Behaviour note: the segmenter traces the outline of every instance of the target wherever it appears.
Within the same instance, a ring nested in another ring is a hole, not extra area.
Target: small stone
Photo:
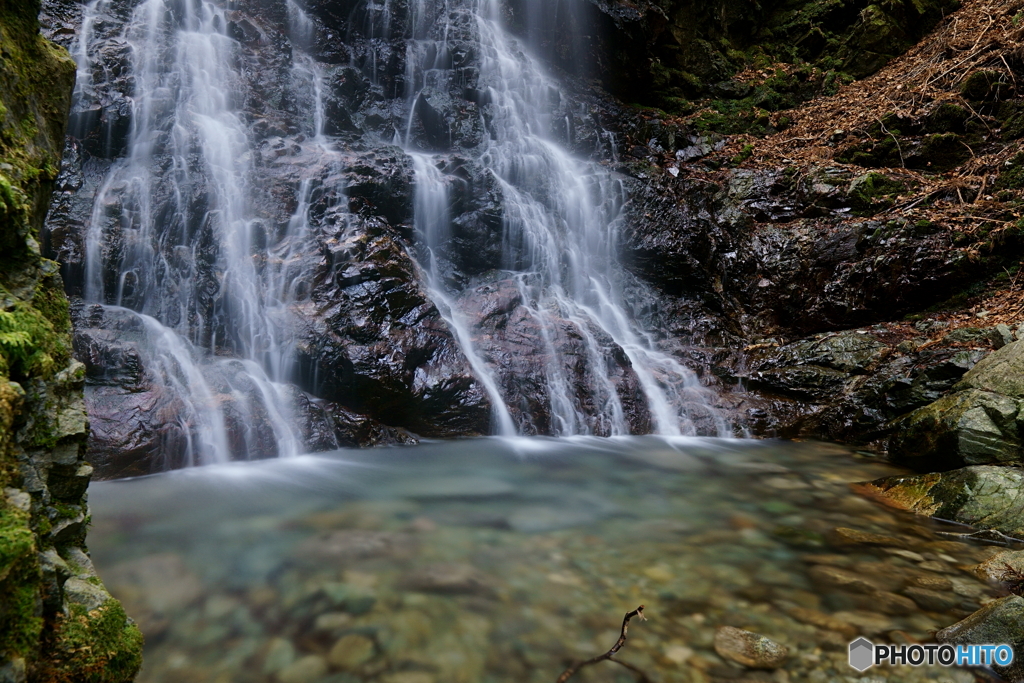
[[[830,615],[817,610],[800,607],[794,607],[786,611],[790,616],[799,621],[829,631],[833,631],[841,634],[847,637],[852,637],[856,635],[858,631],[855,627],[842,620]]]
[[[863,634],[869,636],[882,634],[893,630],[893,622],[889,619],[879,614],[857,610],[858,611],[843,611],[837,612],[832,616],[856,627]]]
[[[781,667],[788,658],[789,653],[786,647],[767,637],[756,633],[728,626],[722,626],[717,629],[714,639],[714,648],[717,653],[724,658],[751,668],[774,669]]]
[[[402,581],[402,585],[410,590],[449,594],[470,594],[488,596],[495,593],[488,578],[469,564],[444,563],[425,566],[410,573]]]
[[[314,629],[318,631],[332,631],[346,628],[352,623],[352,615],[344,612],[329,612],[319,615],[316,619]]]
[[[1008,344],[1013,343],[1014,339],[1014,335],[1013,334],[1007,325],[1001,323],[995,326],[991,339],[995,349],[999,349]]]
[[[289,640],[279,637],[275,637],[270,640],[264,662],[263,670],[265,674],[271,675],[283,670],[292,664],[295,660],[295,648]]]
[[[880,587],[875,582],[848,570],[826,565],[817,565],[810,568],[808,574],[814,582],[848,591],[867,594],[874,594]]]
[[[7,503],[11,506],[24,512],[28,512],[31,508],[32,497],[28,492],[13,488],[5,488],[4,493]]]
[[[907,559],[914,562],[922,562],[926,559],[920,554],[909,550],[897,548],[885,548],[886,553]]]
[[[663,565],[655,565],[644,569],[643,573],[650,578],[659,582],[667,582],[672,580],[676,577],[668,568]]]
[[[375,651],[375,645],[373,641],[365,636],[355,634],[351,634],[343,637],[337,641],[330,651],[328,658],[330,664],[344,670],[353,670],[373,658]]]
[[[923,610],[933,612],[947,612],[957,607],[960,601],[953,595],[915,586],[911,586],[904,590],[904,594],[911,599]]]
[[[71,577],[64,584],[64,594],[69,602],[82,606],[88,611],[95,609],[111,599],[111,595],[103,588],[80,578]]]
[[[972,572],[981,579],[993,583],[999,583],[1017,580],[1024,580],[1024,551],[1003,550],[973,568]]]
[[[891,615],[898,616],[911,614],[917,610],[915,603],[909,598],[887,591],[879,591],[860,599],[860,606],[866,610],[876,611]]]
[[[909,584],[912,586],[939,592],[952,590],[953,584],[948,578],[933,574],[918,574],[910,577]]]
[[[308,655],[296,661],[279,672],[277,676],[279,683],[315,683],[327,674],[328,665],[322,657],[315,655]]]
[[[833,530],[832,539],[833,543],[840,545],[874,545],[896,547],[904,547],[906,544],[903,540],[888,536],[842,527],[838,527]]]
[[[684,665],[694,654],[694,650],[688,647],[681,645],[670,645],[665,648],[663,655],[666,659],[677,665]]]

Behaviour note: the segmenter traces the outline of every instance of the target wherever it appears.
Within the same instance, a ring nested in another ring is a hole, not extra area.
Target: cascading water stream
[[[521,44],[501,25],[498,0],[477,0],[468,6],[474,17],[479,51],[479,89],[485,91],[488,111],[484,138],[475,158],[491,174],[501,192],[503,215],[503,267],[515,277],[523,304],[537,324],[547,362],[545,370],[552,431],[559,435],[598,433],[617,435],[631,431],[605,358],[609,353],[608,339],[626,354],[642,389],[657,433],[671,435],[697,433],[690,413],[711,417],[718,435],[730,435],[728,424],[709,406],[698,378],[678,360],[658,350],[652,339],[631,320],[621,285],[624,274],[616,256],[625,194],[620,182],[603,165],[577,158],[552,138],[552,103],[563,98],[559,86]],[[455,303],[447,293],[432,255],[443,247],[447,236],[446,177],[437,167],[444,161],[412,145],[409,132],[428,92],[444,90],[458,76],[451,67],[448,41],[450,16],[465,9],[440,8],[436,26],[421,25],[428,8],[421,2],[413,6],[406,70],[410,116],[402,143],[413,158],[416,171],[417,231],[426,248],[433,297],[456,330],[474,370],[491,395],[497,424],[508,416],[493,369],[474,349]],[[565,371],[570,361],[557,348],[558,325],[566,321],[575,327],[596,380],[584,402]],[[583,402],[596,406],[596,418],[590,422]]]
[[[138,316],[146,333],[139,352],[155,382],[185,405],[178,420],[186,445],[184,463],[201,464],[241,458],[294,455],[302,450],[290,408],[290,389],[281,382],[291,379],[293,347],[286,310],[296,296],[296,260],[305,247],[311,187],[309,181],[300,185],[296,212],[283,234],[274,239],[253,215],[248,180],[252,155],[246,130],[235,111],[240,77],[234,70],[236,42],[227,36],[227,10],[208,0],[189,2],[146,0],[136,7],[122,34],[131,47],[135,93],[127,156],[113,165],[96,198],[86,241],[84,301]],[[104,9],[105,0],[95,0],[86,7],[78,55],[80,74],[91,71],[88,49],[93,18]],[[322,104],[317,96],[314,136],[322,138]],[[121,230],[122,244],[111,245],[111,223]],[[266,264],[258,268],[260,242],[267,242]],[[200,260],[213,265],[213,277],[202,275]],[[311,32],[298,16],[293,31]],[[315,87],[319,87],[318,73],[310,66]],[[252,426],[258,421],[267,427],[261,430]]]

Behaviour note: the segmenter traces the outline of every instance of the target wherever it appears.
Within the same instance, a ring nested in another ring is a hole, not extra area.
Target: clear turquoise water
[[[969,671],[899,668],[857,673],[846,664],[846,644],[860,632],[877,642],[930,641],[934,630],[955,622],[992,597],[989,589],[965,570],[995,550],[959,541],[935,522],[884,509],[852,493],[848,483],[896,473],[892,467],[826,444],[634,437],[618,439],[476,439],[179,471],[141,479],[93,484],[90,494],[94,523],[89,546],[100,574],[148,637],[141,682],[450,683],[554,681],[568,663],[606,651],[615,641],[623,613],[644,603],[649,621],[635,624],[620,656],[659,681],[972,681]],[[778,672],[745,670],[721,658],[712,647],[716,627],[743,627],[784,643],[792,656]],[[634,681],[627,670],[603,662],[580,673],[579,681]],[[854,573],[878,588],[843,589],[827,579],[831,567]],[[837,527],[889,536],[885,542],[853,543]],[[942,587],[924,609],[909,597],[921,585]]]

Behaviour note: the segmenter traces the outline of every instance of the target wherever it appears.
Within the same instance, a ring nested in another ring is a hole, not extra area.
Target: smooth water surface
[[[141,682],[275,681],[280,683],[554,681],[568,662],[604,652],[615,642],[623,613],[644,603],[649,621],[634,623],[621,658],[645,670],[654,681],[972,681],[968,671],[903,667],[858,674],[847,665],[847,644],[860,633],[877,642],[930,641],[934,631],[962,618],[991,598],[990,590],[963,569],[991,555],[992,547],[968,544],[929,520],[893,512],[851,493],[849,482],[893,474],[893,468],[828,445],[660,437],[570,439],[478,439],[221,466],[93,485],[91,549],[100,574],[148,637]],[[781,672],[742,671],[718,657],[712,646],[714,631],[721,624],[747,628],[787,644],[793,656]],[[578,680],[633,681],[627,670],[605,662],[582,672]],[[875,534],[867,545],[840,527]],[[843,589],[836,575],[861,577]]]

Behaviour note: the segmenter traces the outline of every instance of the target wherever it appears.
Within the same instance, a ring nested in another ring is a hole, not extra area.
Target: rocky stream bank
[[[39,2],[0,2],[0,251],[0,526],[0,682],[19,683],[29,681],[123,683],[133,680],[141,664],[142,635],[101,582],[86,551],[85,534],[90,519],[85,495],[93,470],[87,461],[88,418],[82,397],[86,367],[72,357],[71,322],[57,262],[42,257],[38,239],[59,168],[75,68],[68,54],[40,36],[38,27]]]

